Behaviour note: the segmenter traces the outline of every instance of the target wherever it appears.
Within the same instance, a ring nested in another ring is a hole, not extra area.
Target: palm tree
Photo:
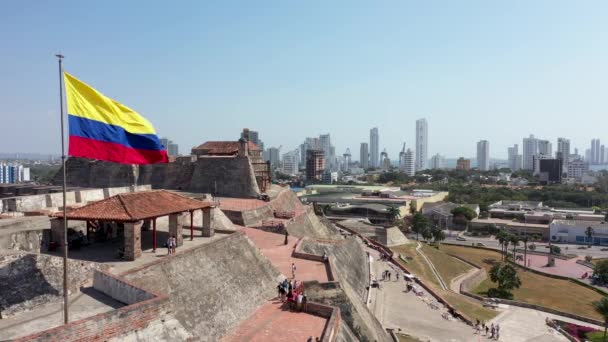
[[[602,341],[606,342],[606,336],[608,325],[608,297],[605,297],[598,301],[593,302],[593,306],[596,312],[603,316],[604,320],[604,332]]]
[[[523,261],[524,266],[524,270],[525,270],[527,257],[527,244],[529,240],[529,239],[528,235],[523,235],[523,236],[521,239],[521,240],[524,244],[524,263]]]
[[[588,248],[590,248],[591,247],[592,237],[594,233],[594,229],[593,228],[589,226],[586,230],[585,232],[587,239],[588,244]]]
[[[504,253],[504,244],[506,236],[504,231],[502,230],[501,229],[497,235],[496,233],[496,239],[498,240],[501,247],[501,254]],[[503,259],[504,261],[504,256]]]
[[[396,222],[394,221],[401,216],[400,210],[398,208],[391,206],[390,206],[386,209],[390,217],[392,222]]]
[[[510,236],[510,242],[513,246],[513,262],[516,263],[515,257],[516,253],[516,248],[519,244],[520,239],[519,238],[519,237],[513,234],[513,235]]]

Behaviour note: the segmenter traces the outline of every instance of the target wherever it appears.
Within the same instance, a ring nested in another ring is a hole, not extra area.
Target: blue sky
[[[361,141],[368,141],[370,127],[379,126],[381,144],[393,159],[404,141],[412,147],[416,118],[428,118],[430,153],[441,153],[449,157],[474,156],[478,139],[490,140],[492,157],[506,157],[506,148],[531,133],[556,143],[557,136],[568,137],[583,153],[592,138],[599,137],[608,144],[608,86],[608,1],[374,1],[240,1],[100,1],[0,1],[0,116],[3,122],[0,137],[0,152],[58,152],[58,72],[54,54],[59,51],[66,55],[66,70],[115,99],[139,111],[155,125],[159,134],[178,142],[182,152],[206,140],[234,140],[243,127],[258,130],[267,147],[283,145],[283,153],[298,146],[305,137],[330,132],[338,153],[350,147],[356,160]]]

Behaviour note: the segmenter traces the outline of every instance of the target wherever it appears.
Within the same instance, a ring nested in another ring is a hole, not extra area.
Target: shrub
[[[536,249],[536,245],[534,244],[530,244],[530,246],[528,248],[529,250],[534,251]]]
[[[561,254],[561,248],[557,246],[553,245],[551,247],[551,253],[558,255]]]
[[[589,263],[592,262],[592,258],[593,260],[592,256],[588,255],[586,256],[585,257],[585,261]]]

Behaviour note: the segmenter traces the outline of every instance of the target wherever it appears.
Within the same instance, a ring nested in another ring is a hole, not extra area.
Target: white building
[[[553,220],[549,226],[550,232],[550,238],[552,241],[556,241],[585,244],[589,243],[596,245],[608,245],[608,223],[604,222],[596,221],[566,220]],[[588,227],[592,228],[591,240],[587,236],[587,231]]]
[[[22,166],[24,165],[13,163],[4,163],[0,162],[0,184],[7,183],[17,183],[30,181],[30,169]]]
[[[430,160],[430,168],[433,169],[443,169],[446,167],[445,158],[445,157],[439,154],[435,154],[437,155],[432,156]]]
[[[343,154],[342,167],[341,169],[346,172],[348,172],[350,167],[351,161],[351,155],[350,150],[351,149],[347,148],[345,153]]]
[[[538,140],[538,155],[542,155],[546,157],[551,158],[553,154],[552,151],[552,143],[547,140]]]
[[[290,175],[294,175],[298,174],[299,170],[299,163],[300,159],[299,150],[296,149],[296,150],[283,154],[282,172],[285,174]]]
[[[415,166],[415,154],[412,150],[408,148],[405,153],[404,158],[405,161],[404,166],[404,172],[409,176],[414,176],[416,171]]]
[[[269,161],[272,169],[277,168],[279,167],[280,159],[280,149],[275,147],[271,147],[266,150],[265,155],[265,160]]]
[[[323,175],[323,183],[330,184],[336,183],[338,180],[338,172],[333,172],[327,169]]]
[[[422,170],[426,169],[426,165],[428,157],[428,124],[425,118],[416,121],[416,145],[415,147],[416,151],[416,155],[415,170]]]
[[[486,171],[490,170],[489,144],[489,141],[485,140],[482,140],[477,143],[477,159],[478,169],[482,171]]]
[[[370,145],[369,143],[370,151],[370,157],[369,159],[371,168],[372,167],[378,167],[379,165],[379,152],[380,154],[379,145],[379,132],[377,127],[375,127],[370,130]]]
[[[599,164],[600,162],[600,139],[592,139],[591,143],[590,156],[588,160],[590,164]]]
[[[589,171],[589,163],[586,161],[580,160],[574,160],[569,163],[567,167],[567,173],[569,178],[574,178],[579,181],[582,179],[583,175],[587,174]]]
[[[557,141],[557,145],[556,158],[562,160],[562,165],[567,166],[570,160],[570,140],[565,138],[559,137]]]
[[[533,136],[535,135],[531,135],[527,138],[524,138],[522,148],[523,149],[522,156],[522,164],[523,162],[522,168],[526,170],[534,170],[534,157],[538,152],[538,140]]]
[[[522,167],[522,157],[519,153],[518,145],[516,143],[513,147],[509,147],[508,150],[508,158],[509,168],[514,172],[520,170]]]

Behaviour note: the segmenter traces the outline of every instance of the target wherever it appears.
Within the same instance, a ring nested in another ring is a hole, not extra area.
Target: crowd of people
[[[302,311],[307,312],[307,298],[304,292],[304,287],[302,282],[298,282],[296,279],[290,280],[286,279],[277,285],[278,297],[282,303],[287,303],[290,311],[295,311],[299,312]]]
[[[498,340],[500,336],[500,326],[498,323],[494,324],[488,325],[484,322],[476,319],[476,323],[474,327],[475,331],[474,335],[475,334],[479,334],[481,335],[482,333],[489,338],[492,339]]]

